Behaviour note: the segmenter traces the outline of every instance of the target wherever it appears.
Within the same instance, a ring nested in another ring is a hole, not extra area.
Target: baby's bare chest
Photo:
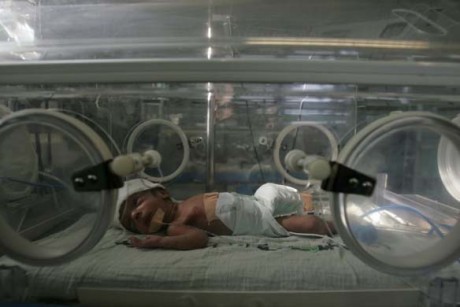
[[[196,227],[214,234],[223,235],[230,235],[231,231],[218,219],[213,221],[209,223],[205,212],[205,208],[203,199],[203,195],[199,195],[193,197],[186,200],[180,204],[181,208],[179,218],[175,221],[178,223]]]
[[[179,220],[185,224],[193,226],[198,226],[192,224],[200,223],[204,220],[206,220],[206,218],[202,196],[198,195],[190,198],[186,200],[180,204],[181,208],[179,216]]]

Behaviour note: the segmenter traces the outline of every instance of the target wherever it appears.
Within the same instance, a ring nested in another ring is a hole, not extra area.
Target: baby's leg
[[[280,217],[276,219],[286,230],[290,232],[305,233],[311,233],[323,235],[330,235],[336,233],[335,228],[331,222],[327,222],[316,216],[312,215],[305,215],[301,216],[295,215],[291,215],[293,216]]]

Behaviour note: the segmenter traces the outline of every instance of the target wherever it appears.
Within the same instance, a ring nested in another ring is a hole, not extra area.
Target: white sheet
[[[405,288],[420,284],[418,280],[397,277],[381,273],[367,266],[347,251],[336,247],[328,250],[318,250],[319,246],[327,247],[327,240],[292,237],[287,238],[237,237],[221,237],[211,238],[208,248],[190,251],[152,250],[140,250],[113,243],[126,237],[122,230],[110,229],[100,243],[86,255],[66,265],[38,268],[20,264],[6,257],[0,258],[0,272],[4,272],[9,268],[27,274],[27,287],[23,284],[13,288],[23,287],[24,291],[20,295],[30,299],[43,298],[76,299],[76,287],[116,287],[142,289],[234,290],[244,291],[251,290],[324,290]],[[460,276],[457,266],[446,271],[445,275]],[[0,278],[0,285],[14,281],[14,277]],[[420,278],[426,286],[427,277]],[[269,250],[259,249],[267,246]]]

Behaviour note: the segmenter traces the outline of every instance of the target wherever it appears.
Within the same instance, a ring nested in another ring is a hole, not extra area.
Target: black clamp
[[[330,161],[331,171],[331,175],[326,179],[322,181],[321,188],[324,190],[338,193],[355,194],[367,196],[372,196],[376,183],[376,179],[375,179],[345,166],[339,163]]]
[[[123,179],[119,176],[113,173],[110,168],[109,165],[113,160],[108,160],[94,166],[89,167],[82,170],[78,171],[72,175],[72,182],[75,190],[81,192],[86,192],[106,190],[117,189],[123,186]]]

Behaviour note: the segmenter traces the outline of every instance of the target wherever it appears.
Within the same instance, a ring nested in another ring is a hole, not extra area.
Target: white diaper
[[[269,183],[260,187],[253,196],[243,195],[235,193],[220,193],[217,201],[216,210],[216,215],[227,227],[233,231],[233,235],[257,235],[273,237],[289,236],[289,232],[280,225],[275,219],[275,217],[285,216],[302,213],[303,203],[299,195],[295,189],[288,187]]]
[[[302,215],[304,203],[297,190],[291,187],[272,183],[266,183],[257,189],[254,195],[272,214],[273,217],[277,217],[293,215]]]

